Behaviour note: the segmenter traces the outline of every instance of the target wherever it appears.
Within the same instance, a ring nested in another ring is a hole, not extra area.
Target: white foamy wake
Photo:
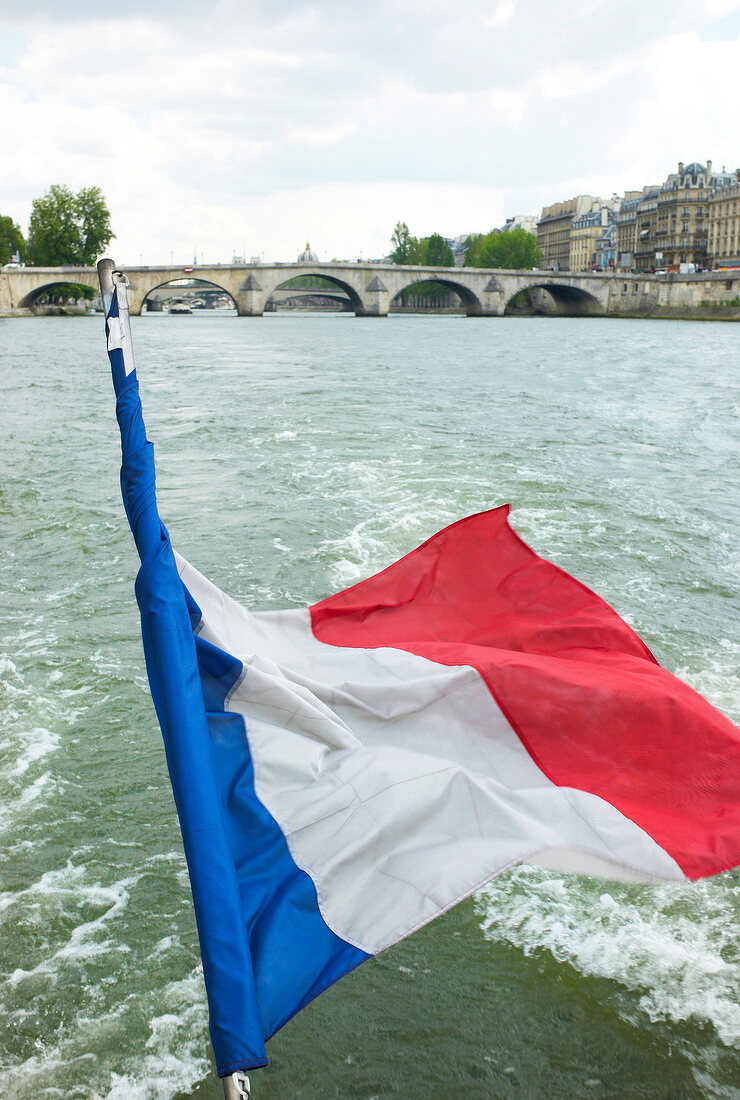
[[[340,590],[376,573],[420,544],[433,534],[459,517],[444,500],[430,499],[422,505],[410,495],[401,499],[387,502],[370,518],[359,522],[343,537],[324,540],[316,552],[330,561],[330,581],[333,589]]]
[[[22,1061],[0,1067],[0,1097],[24,1100],[44,1096],[78,1096],[82,1100],[138,1100],[166,1100],[187,1093],[211,1073],[211,1063],[204,1053],[208,1050],[206,997],[200,964],[183,977],[151,985],[127,940],[126,914],[133,891],[156,863],[182,864],[181,852],[150,856],[140,872],[109,882],[90,880],[90,867],[71,861],[44,874],[24,890],[0,895],[0,921],[11,927],[24,920],[47,925],[54,939],[36,965],[19,966],[0,980],[3,1027],[14,1028],[36,1013],[45,1014],[44,1003],[54,1000],[73,974],[83,991],[77,1011],[67,1012],[63,1026],[40,1033]],[[156,943],[143,964],[146,972],[179,964],[185,949],[175,929]],[[114,962],[100,981],[101,960],[123,954],[126,965]]]
[[[740,644],[730,639],[718,638],[713,647],[707,647],[693,667],[682,667],[676,670],[676,675],[687,683],[706,698],[721,711],[733,720],[740,718],[740,676],[734,674],[736,669],[740,669]]]
[[[37,723],[39,719],[51,723],[70,722],[70,715],[62,714],[65,704],[60,705],[56,699],[42,697],[24,677],[18,667],[8,655],[2,654],[0,658],[0,712],[2,716],[2,739],[0,743],[0,832],[4,832],[21,822],[27,813],[48,800],[61,786],[62,780],[49,770],[39,774],[39,764],[61,747],[61,737],[57,730]]]
[[[36,1051],[22,1063],[0,1071],[1,1096],[16,1100],[37,1100],[39,1096],[60,1098],[73,1095],[83,1100],[172,1100],[174,1096],[186,1095],[211,1074],[210,1061],[202,1054],[207,1048],[207,1007],[201,969],[199,965],[186,978],[168,983],[158,994],[157,1001],[168,1009],[149,1018],[149,1034],[141,1051],[124,1061],[116,1057],[125,1016],[139,1015],[149,998],[127,998],[123,1003],[93,1017],[80,1014],[57,1032],[58,1042],[36,1042]],[[89,1047],[98,1048],[97,1055]]]
[[[187,1094],[201,1081],[210,1074],[210,1062],[202,1053],[207,1048],[206,1037],[208,1014],[201,967],[197,966],[186,978],[168,984],[162,992],[161,1000],[170,1007],[170,1011],[153,1017],[149,1021],[150,1034],[145,1044],[145,1053],[130,1061],[130,1065],[123,1074],[112,1072],[109,1091],[104,1094],[106,1100],[169,1100],[174,1096]],[[94,1100],[102,1100],[100,1093],[94,1093]]]
[[[58,733],[41,727],[35,727],[22,736],[26,746],[19,753],[14,767],[7,772],[9,777],[18,777],[25,773],[31,765],[50,753],[55,751],[60,747],[61,739]]]
[[[521,947],[526,955],[544,949],[560,962],[569,963],[583,974],[613,980],[636,995],[639,1008],[652,1021],[684,1022],[692,1019],[702,1024],[710,1024],[723,1044],[740,1048],[740,1004],[736,995],[740,984],[740,961],[736,941],[740,902],[740,888],[729,874],[713,881],[646,888],[563,877],[522,865],[476,895],[486,937],[504,940]]]
[[[64,868],[46,872],[40,879],[25,890],[19,891],[10,898],[2,896],[0,910],[3,920],[12,920],[15,905],[27,910],[28,906],[45,904],[63,912],[65,906],[80,912],[89,909],[103,912],[73,927],[67,940],[35,966],[27,969],[18,966],[6,979],[7,986],[12,987],[29,978],[41,976],[54,981],[61,964],[91,959],[111,952],[128,952],[128,947],[109,938],[101,938],[110,923],[118,917],[128,904],[130,888],[137,883],[142,875],[131,876],[108,885],[85,883],[86,869],[84,865],[75,865],[69,860]]]

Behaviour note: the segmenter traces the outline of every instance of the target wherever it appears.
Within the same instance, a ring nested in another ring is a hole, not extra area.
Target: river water
[[[183,317],[150,314],[132,322],[145,412],[157,456],[160,509],[177,548],[222,588],[257,609],[306,605],[383,567],[464,514],[511,500],[513,526],[533,547],[599,592],[634,626],[660,661],[738,721],[738,550],[737,327],[727,324],[618,320],[425,316],[273,315],[258,319],[204,313]],[[147,687],[132,587],[137,563],[118,493],[119,446],[101,317],[0,320],[0,1097],[172,1098],[221,1096],[211,1061],[198,948],[183,854],[158,730]],[[269,1067],[252,1075],[257,1100],[282,1098],[613,1097],[740,1097],[739,873],[687,886],[634,887],[520,868],[341,981],[288,1024],[268,1045]]]

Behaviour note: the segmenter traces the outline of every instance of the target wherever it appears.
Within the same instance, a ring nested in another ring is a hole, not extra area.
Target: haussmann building
[[[740,169],[736,169],[732,181],[722,186],[711,188],[708,194],[708,266],[715,270],[740,270]]]
[[[732,219],[729,213],[730,206],[723,206],[719,196],[736,181],[735,173],[713,172],[711,160],[705,164],[678,162],[677,172],[670,174],[660,187],[648,186],[639,193],[629,192],[620,206],[618,218],[618,267],[645,272],[677,272],[683,264],[693,264],[700,271],[714,263],[716,245],[710,243],[710,222],[722,209],[723,228],[714,235],[727,242]]]

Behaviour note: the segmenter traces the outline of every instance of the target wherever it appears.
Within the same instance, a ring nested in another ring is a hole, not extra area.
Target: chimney
[[[683,162],[678,162],[678,175],[681,176],[683,175],[684,166]]]
[[[712,175],[712,161],[707,159],[706,166],[706,181],[708,187],[711,183]]]

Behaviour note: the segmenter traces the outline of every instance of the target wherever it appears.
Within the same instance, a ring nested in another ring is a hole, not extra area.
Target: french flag
[[[123,450],[121,480],[124,502],[142,563],[136,582],[149,680],[161,726],[190,874],[209,1002],[212,1039],[220,1076],[265,1064],[265,1041],[312,999],[356,965],[417,929],[518,861],[637,882],[684,881],[722,872],[740,863],[740,731],[694,691],[661,668],[639,637],[596,594],[530,549],[509,526],[507,506],[462,519],[377,575],[304,610],[254,612],[233,601],[174,551],[157,513],[152,446],[146,439],[134,367],[123,359],[115,294],[108,315],[109,346]]]

